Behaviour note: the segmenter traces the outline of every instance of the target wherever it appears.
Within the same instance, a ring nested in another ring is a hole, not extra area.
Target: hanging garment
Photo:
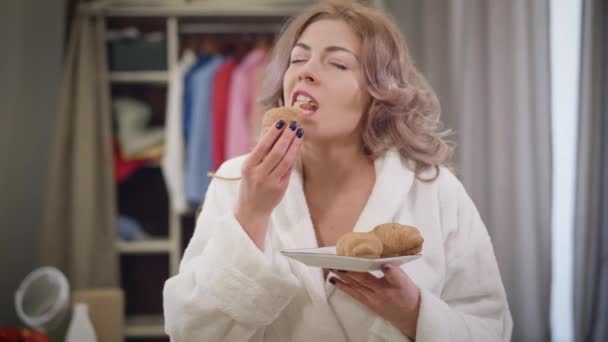
[[[259,101],[263,87],[264,75],[265,74],[269,55],[267,54],[263,62],[254,69],[252,80],[252,99],[250,112],[249,116],[250,120],[250,145],[252,149],[257,143],[260,134],[264,112],[263,108]]]
[[[254,91],[253,86],[254,76],[258,66],[264,63],[266,56],[266,51],[258,48],[246,55],[242,62],[235,70],[231,80],[228,109],[227,126],[226,155],[228,159],[248,153],[251,149],[251,132],[249,115],[251,111],[251,107]]]
[[[216,73],[213,83],[212,105],[213,139],[212,147],[213,149],[213,171],[217,170],[226,159],[226,135],[227,113],[229,97],[230,81],[234,70],[236,66],[236,60],[230,57],[225,60]]]
[[[177,67],[172,69],[169,82],[166,116],[166,146],[162,161],[162,169],[170,200],[170,204],[173,210],[177,213],[184,213],[188,209],[185,192],[185,153],[183,119],[184,101],[184,90],[185,76],[198,60],[192,51],[186,51],[183,56]]]
[[[195,73],[201,68],[205,66],[208,61],[210,60],[210,56],[203,54],[197,56],[197,58],[195,63],[186,74],[184,78],[183,117],[183,130],[185,144],[188,145],[190,136],[191,124],[192,110],[193,100],[195,95],[193,87],[193,82],[192,78]]]
[[[208,172],[212,170],[212,150],[211,145],[213,141],[211,106],[213,80],[216,72],[223,62],[223,57],[217,56],[211,59],[205,66],[197,70],[192,78],[193,93],[192,112],[190,136],[190,142],[187,146],[186,181],[186,192],[187,200],[196,207],[203,201],[209,182]]]

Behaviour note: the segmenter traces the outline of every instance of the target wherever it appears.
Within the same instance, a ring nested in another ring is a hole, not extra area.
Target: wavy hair
[[[443,130],[443,126],[440,120],[440,107],[439,102],[432,88],[416,68],[409,53],[404,37],[394,22],[379,10],[353,1],[340,1],[334,0],[320,3],[310,8],[298,16],[288,21],[274,47],[265,77],[260,102],[265,109],[283,105],[283,77],[288,67],[291,50],[305,29],[312,23],[321,19],[340,19],[347,23],[360,39],[362,50],[361,58],[364,75],[371,100],[368,109],[362,118],[363,131],[362,138],[365,152],[374,158],[391,148],[396,147],[402,156],[415,162],[415,173],[418,178],[425,181],[432,181],[438,177],[440,164],[450,167],[453,154],[453,145],[444,139],[452,132]],[[419,174],[430,168],[436,168],[435,176],[429,179],[421,179]]]

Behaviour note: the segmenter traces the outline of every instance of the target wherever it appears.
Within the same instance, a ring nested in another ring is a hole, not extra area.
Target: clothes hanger
[[[216,39],[214,39],[210,37],[205,37],[200,41],[198,51],[200,53],[212,56],[220,54],[220,50],[219,46],[215,40]]]
[[[270,52],[272,49],[274,45],[275,41],[275,35],[271,33],[263,33],[259,35],[258,41],[256,47],[262,49],[266,52]]]

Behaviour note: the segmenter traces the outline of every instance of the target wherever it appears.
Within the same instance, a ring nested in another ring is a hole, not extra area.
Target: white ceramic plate
[[[337,256],[335,246],[330,247],[282,250],[281,254],[299,261],[309,266],[330,269],[365,272],[369,271],[380,270],[381,265],[388,263],[398,266],[420,258],[423,254],[418,254],[405,256],[385,258],[372,259],[356,257]]]

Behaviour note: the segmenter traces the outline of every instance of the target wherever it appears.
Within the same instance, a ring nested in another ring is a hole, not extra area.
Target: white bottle
[[[75,303],[72,318],[68,329],[66,337],[65,342],[97,342],[97,339],[94,328],[89,316],[88,308],[88,304],[79,303]]]

